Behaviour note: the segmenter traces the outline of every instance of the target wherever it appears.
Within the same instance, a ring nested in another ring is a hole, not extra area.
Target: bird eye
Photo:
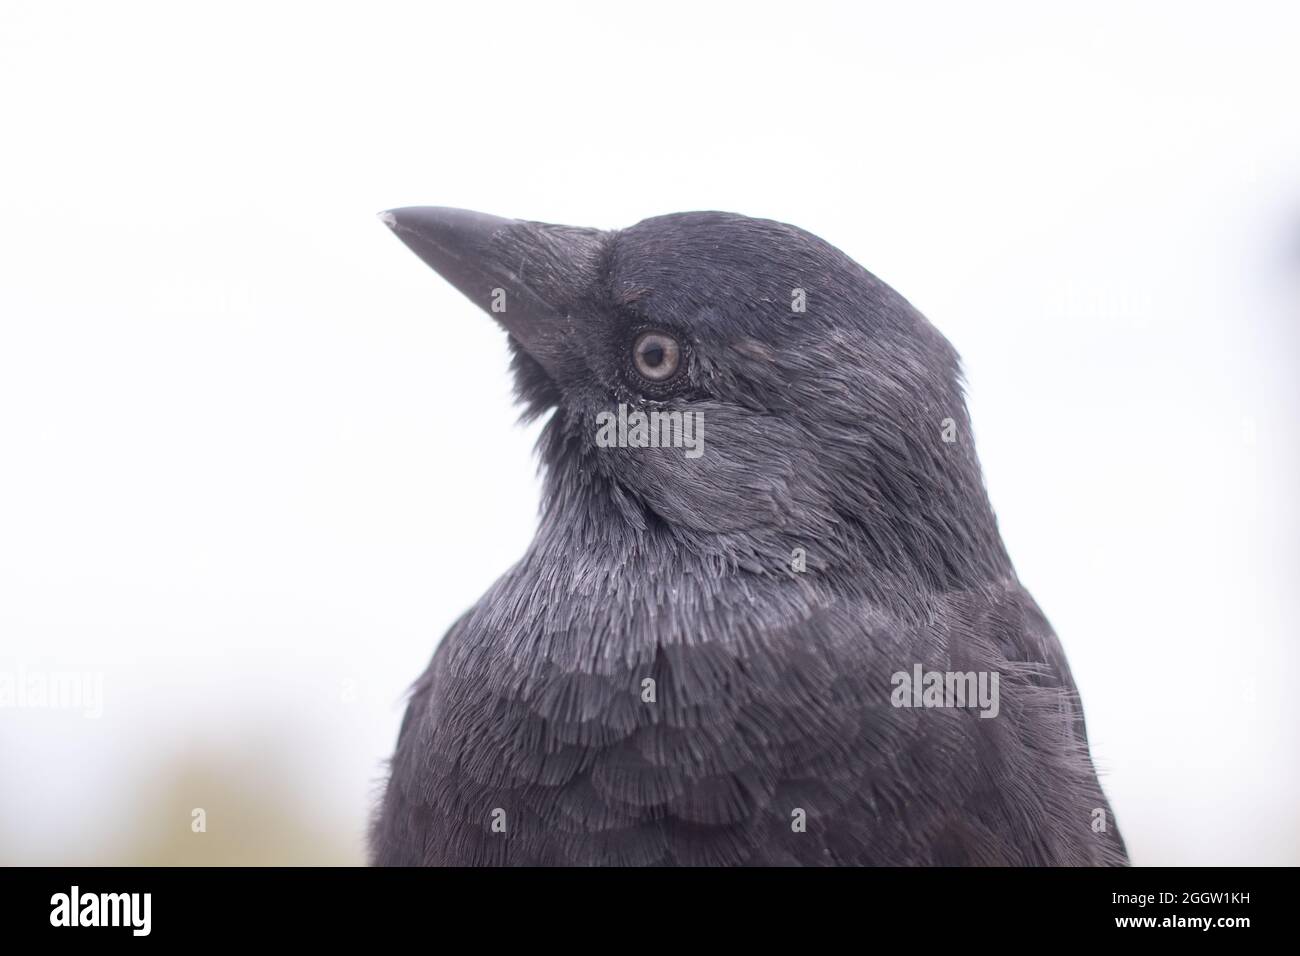
[[[638,336],[633,347],[633,360],[638,373],[649,381],[656,382],[664,382],[675,374],[680,364],[681,350],[678,341],[668,334],[657,331],[645,331]]]

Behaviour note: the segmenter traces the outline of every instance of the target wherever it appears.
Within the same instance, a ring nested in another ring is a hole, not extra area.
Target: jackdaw
[[[1057,636],[1014,572],[996,526],[971,438],[957,353],[901,295],[826,242],[793,226],[716,211],[665,215],[617,232],[507,219],[453,208],[413,207],[382,213],[383,220],[425,262],[505,327],[525,418],[549,414],[538,443],[545,485],[538,532],[523,558],[451,627],[413,688],[369,841],[377,865],[1085,865],[1128,862],[1089,753],[1081,705]]]

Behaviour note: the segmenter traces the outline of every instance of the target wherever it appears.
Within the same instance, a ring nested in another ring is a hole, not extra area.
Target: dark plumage
[[[519,396],[531,416],[554,410],[539,445],[546,481],[540,528],[527,554],[452,627],[414,688],[370,841],[378,864],[1121,864],[1126,854],[1089,756],[1082,711],[1058,638],[1011,568],[983,487],[962,395],[958,357],[944,338],[898,294],[833,247],[792,226],[717,212],[670,214],[613,233],[496,218],[455,210],[416,207],[384,215],[411,248],[486,310],[504,289],[506,311],[492,313],[510,332]],[[619,406],[703,413],[704,454],[692,458],[681,448],[598,447],[596,417]],[[894,707],[891,676],[920,666],[933,671],[994,672],[1001,678],[998,716],[984,719],[975,708]],[[633,343],[646,328],[681,342],[680,371],[666,384],[645,379],[632,358]],[[806,551],[806,572],[792,569],[795,549]],[[806,312],[792,309],[796,288],[806,291]]]

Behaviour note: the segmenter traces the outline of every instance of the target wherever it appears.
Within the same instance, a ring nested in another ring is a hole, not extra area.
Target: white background
[[[399,244],[373,216],[384,207],[440,203],[526,218],[617,228],[663,212],[713,207],[789,221],[828,238],[912,300],[963,352],[985,475],[1017,570],[1059,630],[1084,697],[1096,757],[1136,863],[1300,863],[1297,667],[1297,306],[1300,290],[1300,73],[1295,5],[676,4],[63,4],[0,2],[0,670],[103,672],[105,712],[0,709],[0,862],[359,862],[372,792],[395,737],[404,694],[446,627],[524,550],[536,520],[535,429],[514,428],[503,334]],[[190,833],[193,807],[208,810],[208,833]]]

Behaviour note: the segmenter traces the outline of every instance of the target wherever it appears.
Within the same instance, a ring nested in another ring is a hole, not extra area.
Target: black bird
[[[375,864],[696,865],[1125,864],[1126,853],[1090,757],[1080,703],[1059,640],[1010,565],[982,482],[954,349],[905,299],[829,244],[793,226],[716,211],[665,215],[617,232],[512,220],[451,208],[421,207],[388,211],[382,218],[415,253],[506,328],[525,417],[551,413],[539,443],[545,487],[539,530],[526,555],[453,625],[414,687],[370,838]]]

